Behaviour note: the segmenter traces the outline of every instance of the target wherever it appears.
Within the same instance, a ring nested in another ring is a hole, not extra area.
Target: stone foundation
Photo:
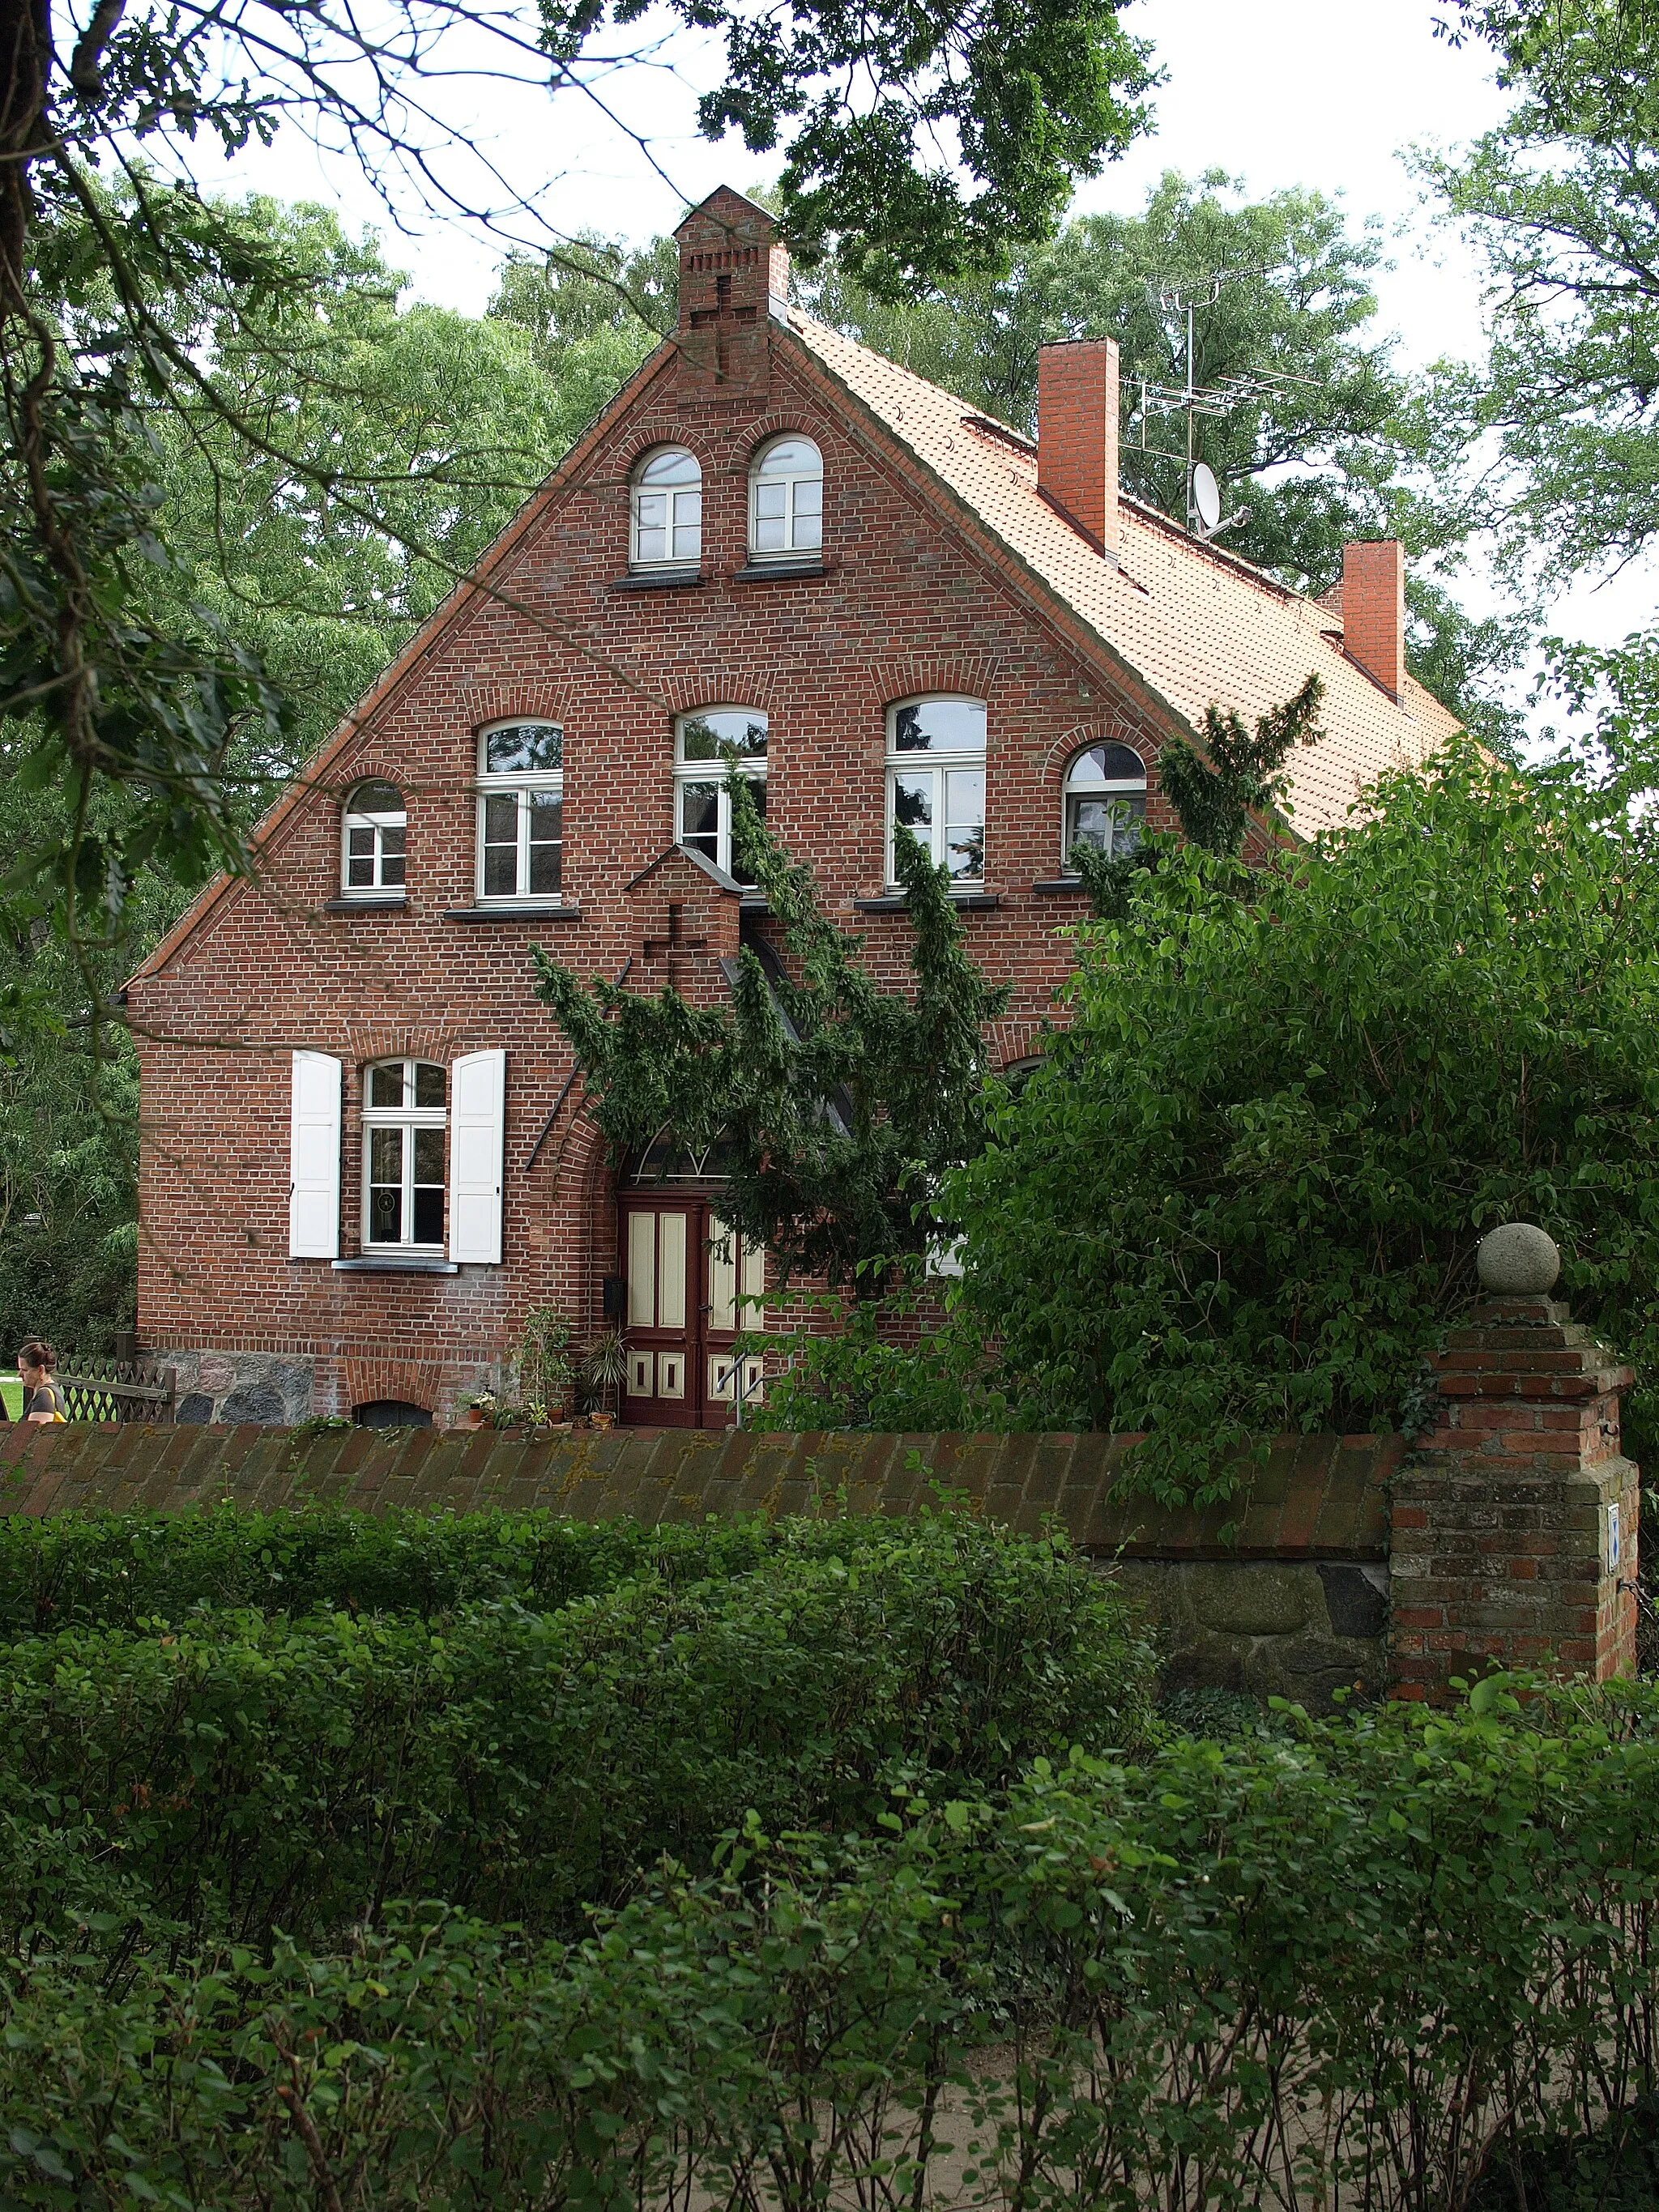
[[[1164,1681],[1171,1689],[1217,1688],[1287,1698],[1316,1711],[1328,1711],[1340,1689],[1368,1698],[1382,1695],[1387,1681],[1389,1583],[1387,1565],[1375,1562],[1123,1559],[1114,1570],[1167,1654]]]
[[[185,1425],[222,1424],[234,1425],[291,1426],[312,1418],[316,1412],[314,1363],[311,1358],[253,1352],[166,1350],[146,1355],[174,1370],[176,1376],[176,1422]]]

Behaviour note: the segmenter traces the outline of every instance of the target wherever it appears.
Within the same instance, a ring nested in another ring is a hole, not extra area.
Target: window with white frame
[[[1147,776],[1139,755],[1125,744],[1094,744],[1072,758],[1064,780],[1063,864],[1070,871],[1073,851],[1080,845],[1090,846],[1109,857],[1131,853],[1139,843],[1146,817]]]
[[[348,795],[343,819],[342,890],[345,896],[367,896],[404,890],[405,879],[406,809],[403,795],[395,785],[382,780],[358,784]]]
[[[702,485],[700,465],[690,453],[678,447],[664,447],[651,453],[635,470],[631,493],[630,565],[636,568],[696,566],[701,559]]]
[[[982,702],[960,697],[939,696],[915,700],[890,708],[888,718],[887,881],[898,881],[894,854],[897,837],[907,834],[917,839],[935,863],[947,868],[952,887],[976,890],[984,879],[986,710]]]
[[[416,1249],[441,1251],[444,1243],[446,1181],[447,1070],[441,1065],[412,1059],[374,1064],[366,1070],[363,1106],[363,1243],[366,1249]]]
[[[556,723],[517,720],[484,731],[478,738],[478,896],[483,901],[557,899],[561,890],[562,840],[562,731]]]
[[[820,552],[822,545],[823,464],[819,448],[807,438],[793,436],[776,440],[763,449],[750,471],[750,557],[762,561]]]
[[[676,726],[676,834],[678,843],[700,854],[740,882],[752,882],[752,876],[733,864],[730,799],[725,786],[728,764],[734,763],[748,781],[758,811],[765,814],[768,723],[766,714],[744,708],[711,708],[679,718]]]

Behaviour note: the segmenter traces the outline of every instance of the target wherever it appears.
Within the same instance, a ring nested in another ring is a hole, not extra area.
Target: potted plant
[[[519,1384],[525,1407],[535,1425],[555,1425],[566,1417],[577,1376],[577,1359],[571,1349],[573,1326],[569,1321],[551,1306],[532,1307],[526,1314],[518,1352]]]
[[[496,1425],[497,1401],[494,1392],[485,1390],[473,1394],[460,1400],[459,1407],[462,1425],[473,1429]]]
[[[608,1428],[614,1424],[616,1411],[612,1401],[627,1376],[627,1351],[621,1332],[613,1327],[599,1330],[582,1347],[580,1376],[593,1408],[591,1417],[596,1427]]]

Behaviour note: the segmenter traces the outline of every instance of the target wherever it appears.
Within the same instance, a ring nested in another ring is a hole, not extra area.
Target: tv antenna
[[[1293,386],[1317,388],[1318,380],[1273,370],[1233,374],[1202,387],[1195,382],[1195,310],[1217,303],[1225,283],[1267,274],[1273,265],[1224,270],[1189,285],[1148,277],[1146,286],[1149,301],[1163,315],[1185,315],[1185,385],[1166,386],[1139,378],[1140,451],[1185,464],[1186,526],[1190,534],[1206,541],[1249,517],[1245,506],[1223,518],[1219,487],[1212,470],[1195,453],[1195,423],[1200,416],[1222,416],[1240,404],[1269,398]],[[1148,415],[1179,413],[1185,417],[1185,452],[1149,447],[1146,438]]]

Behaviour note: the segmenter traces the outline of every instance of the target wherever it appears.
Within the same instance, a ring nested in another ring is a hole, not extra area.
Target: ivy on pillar
[[[1551,1237],[1530,1224],[1509,1224],[1488,1234],[1477,1255],[1483,1297],[1436,1358],[1436,1425],[1395,1478],[1392,1494],[1390,1680],[1396,1698],[1440,1700],[1450,1680],[1517,1666],[1600,1680],[1635,1671],[1638,1470],[1620,1451],[1620,1395],[1632,1371],[1571,1319],[1566,1304],[1553,1297],[1560,1256]]]

